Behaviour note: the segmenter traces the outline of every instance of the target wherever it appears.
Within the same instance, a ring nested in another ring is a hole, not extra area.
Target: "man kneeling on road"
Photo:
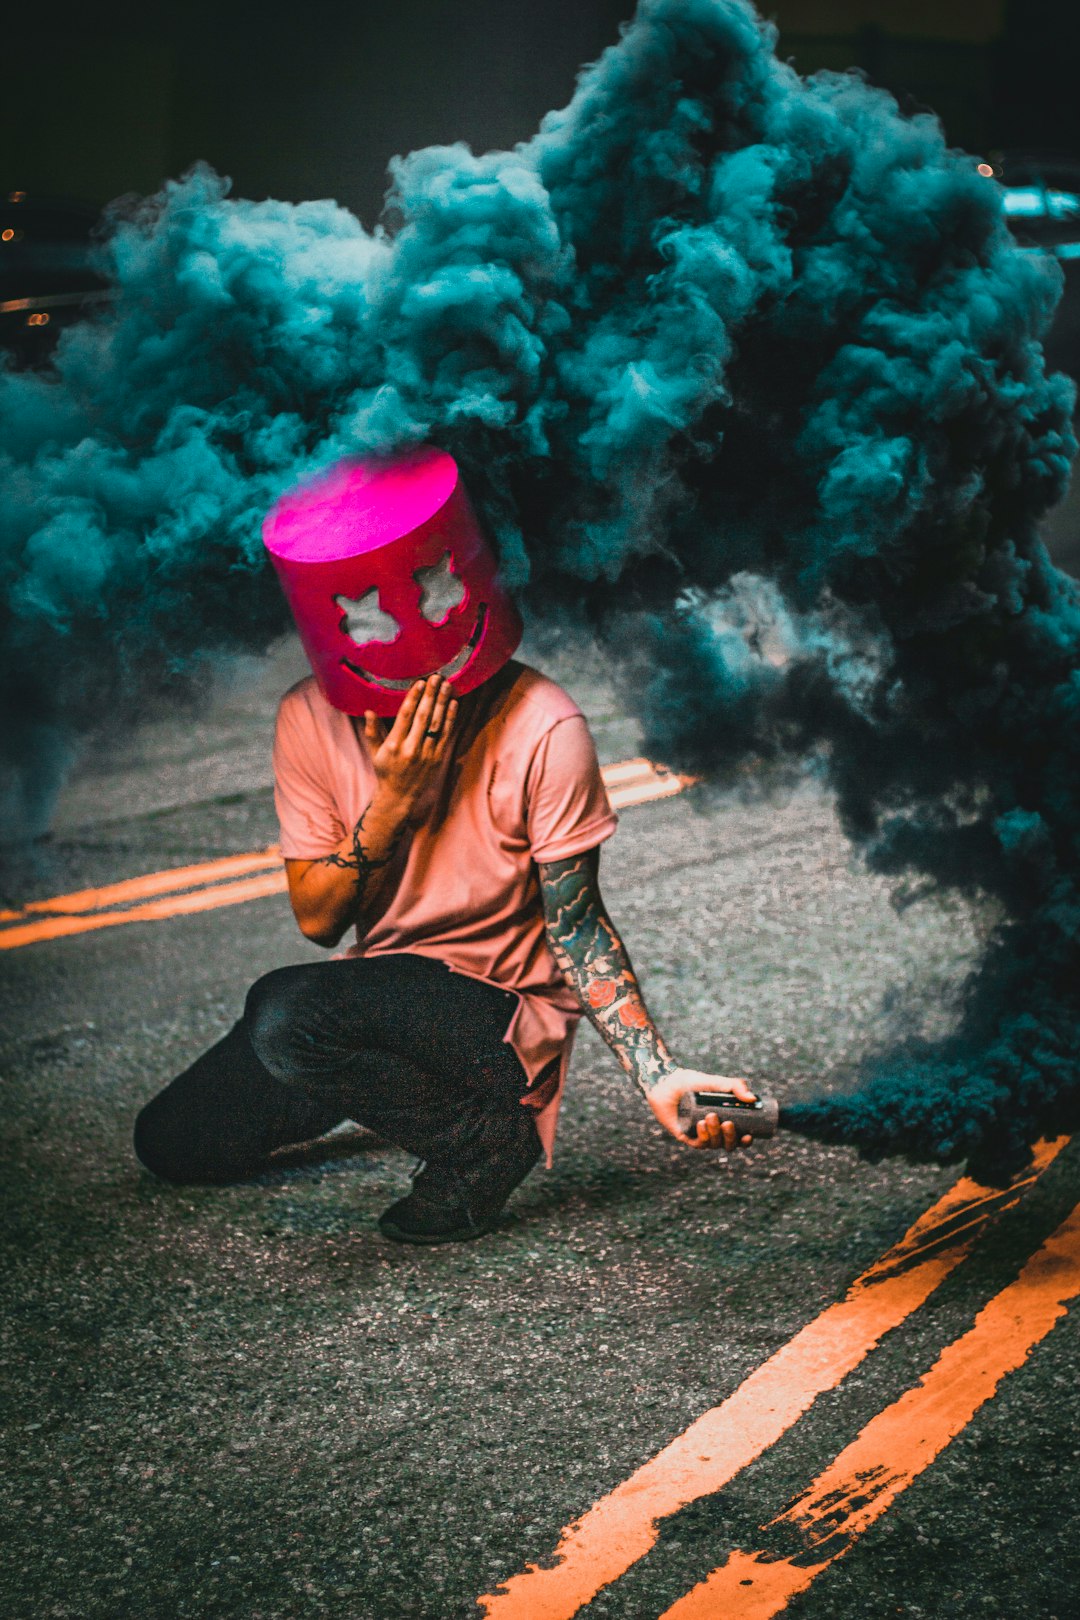
[[[287,693],[280,707],[274,746],[275,795],[292,908],[305,937],[332,947],[354,926],[357,940],[344,957],[275,970],[256,982],[235,1028],[144,1108],[135,1124],[135,1149],[142,1164],[170,1181],[234,1181],[261,1171],[274,1149],[320,1136],[347,1117],[419,1157],[411,1192],[381,1215],[380,1231],[399,1242],[436,1243],[469,1239],[489,1230],[512,1191],[552,1145],[573,1035],[582,1011],[589,1017],[666,1130],[695,1148],[734,1148],[735,1127],[710,1114],[691,1141],[678,1124],[682,1093],[705,1085],[754,1100],[743,1080],[701,1074],[677,1065],[649,1017],[630,960],[605,910],[598,884],[599,846],[617,827],[582,712],[555,683],[512,657],[522,630],[449,455],[423,447],[400,457],[347,462],[278,502],[263,531],[315,672]]]

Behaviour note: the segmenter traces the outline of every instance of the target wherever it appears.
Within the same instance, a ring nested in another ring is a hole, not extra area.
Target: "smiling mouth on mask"
[[[449,680],[461,673],[479,644],[485,627],[487,608],[486,604],[481,604],[478,610],[476,623],[469,639],[453,659],[436,670],[427,672],[427,674],[438,674]],[[426,675],[415,675],[405,678],[391,678],[377,676],[362,666],[343,657],[341,664],[369,684],[395,691],[407,690],[418,680],[427,678]]]

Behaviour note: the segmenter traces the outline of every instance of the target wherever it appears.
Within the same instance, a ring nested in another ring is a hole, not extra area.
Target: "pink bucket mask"
[[[344,461],[279,499],[264,521],[263,535],[319,685],[330,704],[349,714],[395,715],[413,681],[437,671],[446,676],[459,696],[475,688],[504,665],[520,643],[523,625],[512,599],[498,581],[496,560],[479,526],[451,455],[426,445],[394,458],[367,458]]]

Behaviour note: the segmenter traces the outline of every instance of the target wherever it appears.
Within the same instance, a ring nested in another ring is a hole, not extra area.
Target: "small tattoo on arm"
[[[388,865],[393,858],[404,831],[400,829],[394,836],[384,857],[373,857],[363,847],[364,822],[367,810],[360,815],[352,833],[352,848],[346,855],[337,850],[318,858],[315,863],[352,872],[355,877],[358,902],[362,896],[372,873]]]

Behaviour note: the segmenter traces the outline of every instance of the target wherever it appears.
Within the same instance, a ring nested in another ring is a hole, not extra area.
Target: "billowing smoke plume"
[[[214,174],[200,170],[115,222],[107,252],[118,295],[108,315],[65,334],[52,375],[0,377],[4,468],[3,634],[4,750],[37,784],[63,754],[71,730],[187,679],[224,650],[260,648],[283,624],[283,609],[260,552],[259,517],[284,486],[338,454],[432,438],[455,453],[497,539],[508,579],[534,608],[571,599],[603,633],[631,621],[648,652],[639,688],[652,746],[665,758],[714,771],[758,755],[824,758],[848,829],[878,871],[907,872],[1001,903],[1005,916],[950,1042],[891,1052],[857,1093],[803,1107],[799,1126],[876,1151],[1013,1163],[1038,1130],[1073,1118],[1080,1096],[1077,936],[1080,925],[1080,598],[1048,561],[1036,525],[1064,492],[1072,450],[1070,383],[1045,374],[1040,344],[1060,292],[1054,268],[1011,245],[997,193],[926,115],[910,117],[854,75],[800,77],[773,56],[773,33],[742,0],[643,0],[635,20],[527,145],[478,157],[462,146],[422,150],[394,163],[386,222],[372,234],[336,205],[232,202]]]

